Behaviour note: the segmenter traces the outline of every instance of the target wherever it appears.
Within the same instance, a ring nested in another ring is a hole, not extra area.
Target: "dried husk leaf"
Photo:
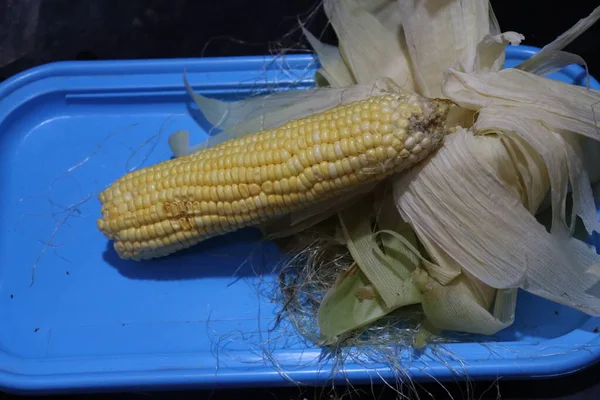
[[[264,224],[260,227],[266,239],[272,240],[290,236],[312,227],[331,217],[336,216],[342,210],[356,202],[367,193],[373,190],[375,184],[366,184],[347,195],[322,201],[304,208],[300,211],[296,211],[289,213],[282,217]]]
[[[393,32],[396,32],[400,30],[400,22],[399,10],[397,6],[397,0],[356,0],[356,4],[373,15],[389,30]]]
[[[323,43],[302,25],[301,25],[303,33],[316,53],[321,66],[317,72],[331,87],[338,88],[348,87],[356,84],[351,72],[344,60],[337,46],[335,46]]]
[[[586,31],[600,19],[600,7],[596,7],[588,16],[580,20],[569,29],[552,42],[545,46],[537,53],[517,66],[515,68],[530,72],[534,71],[536,67],[546,62],[540,60],[546,59],[549,54],[560,51]]]
[[[529,213],[535,214],[543,208],[548,197],[547,193],[550,186],[550,181],[547,170],[542,157],[537,153],[529,143],[518,135],[501,135],[497,138],[504,144],[503,148],[488,140],[490,149],[497,152],[499,156],[494,164],[492,157],[487,157],[488,163],[494,167],[503,181],[507,183],[507,190],[513,191],[521,200],[521,204],[531,212]],[[504,159],[504,150],[510,159],[510,162]],[[488,138],[493,137],[489,133]]]
[[[556,72],[570,65],[575,64],[581,65],[585,68],[588,75],[588,87],[589,85],[589,74],[587,65],[585,61],[582,57],[572,53],[561,51],[548,51],[543,54],[532,59],[526,64],[523,63],[515,67],[516,68],[540,76],[546,76]]]
[[[494,11],[491,3],[488,3],[489,11],[489,23],[490,21],[489,30],[489,34],[493,36],[497,35],[501,33],[501,31],[499,23]]]
[[[401,20],[419,93],[429,97],[444,97],[441,90],[445,69],[454,66],[464,71],[473,71],[477,47],[483,38],[490,33],[489,6],[488,1],[472,0],[430,0],[428,1],[399,1]]]
[[[411,68],[407,56],[407,49],[399,36],[381,23],[374,15],[370,13],[354,0],[324,0],[324,9],[338,37],[340,50],[357,83],[369,84],[381,78],[388,78],[404,89],[413,92],[415,86],[412,76]]]
[[[524,36],[515,32],[509,31],[501,34],[493,35],[487,35],[478,43],[475,58],[475,62],[473,67],[473,71],[478,72],[491,72],[501,70],[505,61],[505,49],[508,44],[515,45],[519,45],[523,39],[524,41]]]
[[[543,121],[550,129],[570,131],[600,141],[600,131],[596,115],[600,113],[600,91],[577,86],[539,76],[512,68],[508,68],[494,73],[464,73],[454,69],[449,69],[443,86],[444,93],[459,106],[473,110],[478,110],[484,107],[499,106],[516,107],[531,117]]]
[[[444,86],[444,91],[463,108],[478,110],[483,107],[494,105],[514,107],[525,110],[528,116],[542,121],[555,131],[569,131],[581,136],[578,140],[583,149],[582,160],[592,183],[600,182],[600,171],[597,161],[600,156],[600,132],[598,128],[600,115],[600,91],[572,85],[515,69],[506,69],[494,74],[467,74],[454,70],[449,71]]]
[[[518,135],[528,142],[543,158],[551,184],[552,227],[551,231],[558,235],[572,235],[575,227],[575,219],[577,215],[581,216],[588,233],[595,230],[600,232],[600,224],[597,219],[593,195],[588,175],[581,160],[582,154],[576,135],[570,134],[560,134],[549,129],[544,121],[529,118],[526,111],[509,107],[494,106],[485,108],[481,111],[475,127],[478,133],[502,132],[508,135]],[[573,201],[572,214],[568,224],[566,218],[566,207],[567,193],[570,186],[573,193]]]
[[[570,64],[576,64],[583,65],[587,69],[587,64],[580,56],[562,51],[560,51],[586,31],[600,19],[600,7],[596,7],[588,16],[582,19],[552,42],[543,48],[529,59],[519,64],[515,68],[536,74],[541,76],[545,76],[557,71]],[[583,149],[583,158],[584,164],[588,170],[591,181],[595,184],[600,182],[600,168],[597,168],[597,160],[600,159],[600,142],[587,138],[580,139]],[[588,71],[587,80],[587,86],[589,86],[590,78]]]
[[[397,5],[397,0],[361,0],[360,3],[366,10],[374,15],[382,24],[385,27],[394,34],[402,34],[400,19],[400,11]]]
[[[571,233],[575,229],[576,216],[580,217],[587,232],[589,235],[593,231],[600,232],[600,224],[596,210],[596,202],[594,197],[593,188],[590,182],[592,181],[586,169],[586,165],[584,161],[581,138],[571,133],[563,133],[562,136],[565,141],[565,149],[568,165],[573,202],[573,210],[570,223]],[[596,167],[599,159],[596,159],[594,164]]]
[[[396,88],[395,84],[384,78],[376,80],[370,84],[360,84],[349,87],[339,88],[330,88],[326,87],[306,90],[289,91],[257,96],[248,99],[232,102],[223,101],[207,97],[194,92],[184,76],[186,89],[206,119],[213,127],[222,131],[212,136],[189,149],[188,153],[192,153],[215,145],[256,131],[278,127],[294,119],[302,118],[311,114],[321,112],[333,107],[364,99],[376,95],[385,93]]]
[[[564,234],[567,230],[565,215],[569,176],[568,166],[565,152],[563,150],[566,144],[563,138],[550,130],[540,121],[522,116],[514,110],[502,107],[487,107],[480,112],[475,128],[480,134],[501,132],[508,135],[518,135],[528,142],[543,159],[550,181],[552,214],[552,232],[560,231]]]
[[[178,130],[169,136],[168,141],[169,146],[173,154],[176,158],[184,156],[190,154],[190,141],[189,132],[185,130]]]
[[[600,258],[591,247],[577,240],[554,236],[546,230],[524,206],[508,187],[507,183],[487,161],[479,150],[480,142],[491,139],[485,136],[476,136],[464,129],[448,137],[444,146],[424,164],[397,178],[394,183],[396,204],[403,218],[413,225],[421,228],[423,234],[436,243],[456,262],[466,271],[487,285],[496,288],[520,288],[549,299],[578,309],[593,315],[600,315],[600,299],[587,293],[598,281],[597,277],[586,271],[590,266],[599,262]]]

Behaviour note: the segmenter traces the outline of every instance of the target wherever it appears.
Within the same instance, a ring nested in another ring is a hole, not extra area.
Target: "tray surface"
[[[314,85],[315,58],[303,55],[280,58],[261,57],[222,59],[52,63],[20,74],[0,84],[0,186],[3,196],[0,209],[0,390],[46,392],[70,389],[103,389],[179,387],[282,385],[289,383],[263,355],[271,352],[289,378],[306,383],[318,383],[330,378],[330,365],[320,362],[321,352],[298,339],[285,322],[275,327],[274,321],[278,307],[262,297],[256,286],[272,291],[277,276],[269,273],[281,257],[274,244],[261,241],[257,230],[247,229],[209,240],[173,256],[145,264],[120,260],[96,226],[99,211],[98,192],[129,170],[171,158],[166,137],[177,129],[188,129],[195,143],[208,135],[194,118],[198,113],[183,89],[182,74],[185,70],[195,91],[229,100],[272,90],[305,89]],[[596,360],[600,352],[599,320],[521,291],[515,324],[484,343],[462,343],[443,346],[455,357],[449,367],[438,362],[433,348],[418,356],[407,354],[406,366],[413,379],[455,379],[458,370],[473,379],[546,376],[573,372]],[[366,383],[379,375],[390,378],[393,374],[384,366],[347,363],[344,378]],[[575,84],[585,84],[585,70],[573,65],[551,77]],[[537,50],[526,46],[508,48],[506,66],[513,66]],[[592,87],[599,89],[600,85],[592,79]]]

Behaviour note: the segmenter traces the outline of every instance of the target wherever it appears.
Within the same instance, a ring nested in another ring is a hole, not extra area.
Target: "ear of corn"
[[[276,129],[261,131],[181,157],[130,173],[119,179],[100,194],[102,217],[98,221],[98,227],[108,238],[114,240],[114,247],[120,257],[138,260],[160,257],[191,246],[205,239],[266,221],[344,193],[366,183],[376,181],[407,168],[423,159],[439,146],[446,131],[445,120],[450,108],[448,101],[426,99],[413,94],[397,93],[373,97],[290,122]]]

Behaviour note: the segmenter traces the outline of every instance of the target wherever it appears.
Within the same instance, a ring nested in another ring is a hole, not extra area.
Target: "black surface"
[[[0,0],[0,80],[31,67],[53,61],[81,59],[124,59],[256,55],[283,52],[306,52],[307,47],[297,28],[297,17],[303,19],[311,31],[318,35],[324,31],[324,41],[336,43],[332,30],[326,28],[326,20],[316,0],[228,0],[206,1],[178,0],[97,0]],[[594,366],[568,377],[529,381],[500,381],[498,390],[491,382],[473,383],[469,392],[466,384],[446,384],[447,392],[437,384],[427,384],[419,392],[420,398],[461,398],[550,399],[600,399],[600,366]],[[599,4],[600,0],[575,0],[555,3],[539,0],[496,0],[492,2],[503,31],[512,30],[525,34],[525,44],[541,47],[552,40]],[[162,397],[177,398],[187,397],[221,399],[299,399],[330,398],[327,389],[277,389],[180,393],[163,394]],[[600,79],[600,25],[599,23],[566,49],[583,57],[587,62],[592,75]],[[384,387],[363,387],[361,395],[355,394],[349,398],[396,397],[394,391]],[[137,398],[160,397],[162,394],[142,394],[116,395],[82,395],[87,398]]]
[[[33,66],[57,60],[155,58],[249,55],[259,55],[282,51],[295,52],[308,51],[296,21],[301,18],[310,30],[318,36],[324,31],[323,39],[328,42],[335,42],[333,31],[327,27],[326,19],[317,0],[263,0],[259,2],[247,0],[196,1],[190,0],[113,0],[91,1],[69,0],[0,0],[0,77],[6,77]],[[514,30],[525,35],[525,44],[541,47],[552,40],[599,4],[599,0],[576,0],[548,5],[552,2],[540,0],[496,0],[492,3],[503,30]],[[588,63],[593,74],[600,75],[599,23],[566,49],[582,56]],[[23,55],[8,66],[3,59],[16,54]]]

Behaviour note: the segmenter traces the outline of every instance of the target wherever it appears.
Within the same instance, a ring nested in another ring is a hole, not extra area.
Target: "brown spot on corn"
[[[451,106],[447,101],[426,99],[414,94],[398,93],[372,97],[287,123],[276,129],[260,131],[201,151],[129,173],[116,181],[99,195],[102,208],[102,218],[98,220],[98,228],[110,239],[115,241],[114,247],[120,257],[138,260],[160,257],[193,245],[205,239],[266,221],[335,196],[340,196],[364,184],[379,180],[408,168],[423,159],[439,146],[448,130],[444,123]]]

